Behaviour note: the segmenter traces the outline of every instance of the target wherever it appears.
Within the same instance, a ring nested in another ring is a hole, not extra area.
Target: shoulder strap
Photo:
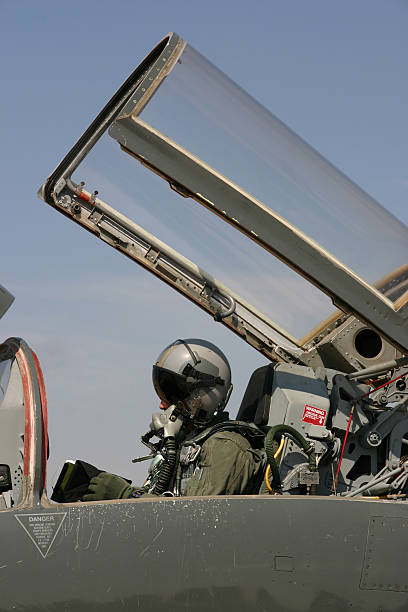
[[[202,444],[211,436],[221,431],[234,431],[239,433],[248,439],[253,444],[257,442],[258,444],[265,438],[265,433],[258,427],[255,424],[242,421],[227,420],[216,424],[198,434],[192,438],[183,441],[182,446],[189,446],[193,444]]]

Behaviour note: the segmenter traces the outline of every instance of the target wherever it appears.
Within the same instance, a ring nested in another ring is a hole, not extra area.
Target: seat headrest
[[[236,419],[241,421],[252,422],[260,426],[267,425],[269,418],[269,413],[273,380],[274,366],[272,363],[257,369],[253,372],[249,381],[240,406]]]

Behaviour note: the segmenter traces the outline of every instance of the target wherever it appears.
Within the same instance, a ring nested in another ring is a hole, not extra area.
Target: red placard
[[[313,424],[323,426],[326,417],[327,411],[310,405],[305,405],[303,414],[302,421]]]

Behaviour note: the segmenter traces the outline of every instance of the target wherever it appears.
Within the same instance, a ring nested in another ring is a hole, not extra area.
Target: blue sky
[[[177,337],[203,336],[218,344],[231,359],[235,387],[230,409],[234,415],[250,373],[265,359],[151,276],[63,218],[35,197],[37,189],[115,90],[159,39],[173,29],[398,217],[408,223],[407,129],[408,87],[406,79],[408,6],[404,0],[331,0],[228,1],[143,3],[126,1],[12,2],[0,1],[1,96],[2,239],[0,245],[3,266],[0,282],[16,296],[16,303],[1,322],[3,338],[13,335],[23,336],[37,352],[43,367],[48,391],[51,451],[49,474],[53,482],[65,458],[79,458],[140,481],[142,468],[138,471],[129,463],[132,457],[143,453],[137,438],[147,429],[156,401],[150,380],[151,366],[161,348]]]

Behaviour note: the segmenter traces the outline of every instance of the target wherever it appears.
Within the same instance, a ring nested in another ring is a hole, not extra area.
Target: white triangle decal
[[[15,516],[34,544],[44,558],[46,557],[66,516],[66,513],[62,512],[58,513],[19,514]]]

